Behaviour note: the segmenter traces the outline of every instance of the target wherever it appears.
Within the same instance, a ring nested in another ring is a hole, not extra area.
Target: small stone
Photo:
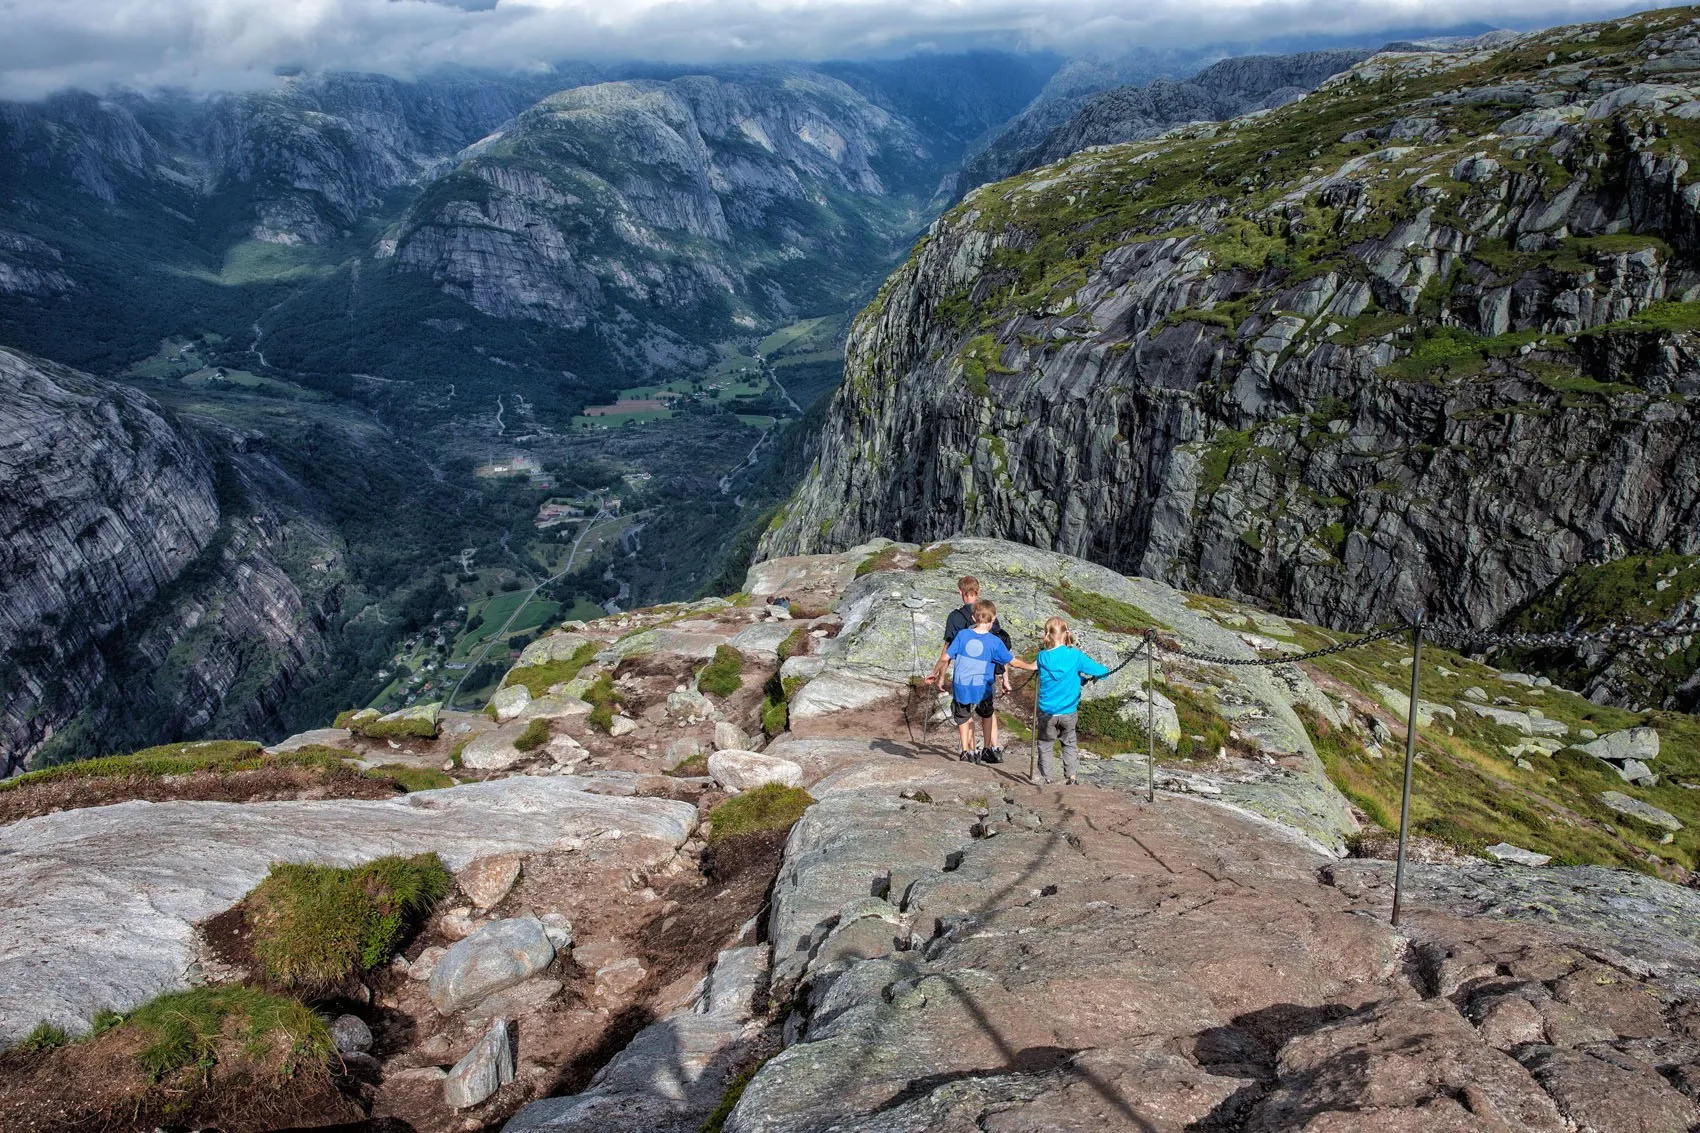
[[[647,976],[647,969],[634,957],[627,957],[596,970],[595,977],[597,995],[611,998],[621,998],[637,988]]]
[[[475,859],[456,874],[456,882],[460,889],[479,909],[493,909],[509,892],[519,877],[521,869],[521,859],[519,854],[495,854]]]
[[[338,1052],[344,1055],[369,1052],[373,1042],[373,1035],[367,1024],[360,1018],[351,1014],[345,1014],[338,1017],[330,1026],[331,1036]]]
[[[465,1056],[456,1063],[443,1081],[444,1100],[451,1108],[463,1109],[480,1104],[514,1078],[513,1056],[505,1018],[493,1019],[488,1030]]]
[[[702,749],[700,741],[694,738],[687,738],[672,742],[666,750],[663,760],[664,769],[670,771],[699,754]]]
[[[448,949],[442,946],[431,946],[424,949],[417,958],[410,962],[407,971],[409,978],[418,981],[425,981],[430,979],[437,965]]]
[[[713,744],[716,751],[735,750],[748,750],[748,739],[737,725],[729,721],[722,720],[715,724]]]
[[[1467,699],[1483,703],[1489,702],[1489,697],[1485,690],[1478,686],[1470,686],[1464,690],[1463,696]]]
[[[452,910],[442,915],[439,921],[439,930],[448,938],[455,941],[460,941],[471,935],[478,927],[471,916],[470,911]]]
[[[1598,734],[1594,730],[1587,728],[1581,728],[1578,733],[1581,739],[1588,741],[1598,738]]]
[[[801,787],[803,775],[801,766],[789,760],[742,750],[723,750],[715,753],[708,759],[708,771],[717,784],[727,791],[735,793],[773,783],[791,787]]]
[[[609,725],[609,734],[614,737],[622,737],[636,731],[637,725],[635,721],[623,715],[615,715]]]
[[[573,942],[573,922],[566,916],[558,911],[543,914],[539,919],[550,942],[557,953],[565,951],[571,947]]]

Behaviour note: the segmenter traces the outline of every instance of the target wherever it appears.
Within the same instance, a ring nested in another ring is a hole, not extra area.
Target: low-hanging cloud
[[[972,47],[1039,49],[1100,56],[1143,46],[1248,43],[1309,35],[1374,39],[1381,29],[1455,26],[1467,22],[1528,27],[1587,19],[1625,10],[1625,4],[1586,0],[1109,0],[0,0],[0,98],[29,98],[70,87],[100,90],[113,85],[235,89],[267,84],[279,68],[366,70],[406,77],[449,66],[517,71],[544,70],[563,60],[636,59],[683,63],[841,58]]]

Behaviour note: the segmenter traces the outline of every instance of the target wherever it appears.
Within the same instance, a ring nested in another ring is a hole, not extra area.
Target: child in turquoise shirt
[[[1059,617],[1050,617],[1044,625],[1041,650],[1037,657],[1038,680],[1037,723],[1040,742],[1037,783],[1043,785],[1054,776],[1053,743],[1060,738],[1062,743],[1065,783],[1072,785],[1078,783],[1079,757],[1077,742],[1077,717],[1083,678],[1098,678],[1108,674],[1108,669],[1074,647],[1074,639],[1067,623]]]

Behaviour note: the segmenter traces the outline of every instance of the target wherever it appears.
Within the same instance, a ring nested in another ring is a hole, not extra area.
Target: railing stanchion
[[[1147,667],[1146,695],[1148,708],[1147,725],[1148,749],[1148,768],[1147,801],[1154,802],[1155,763],[1155,738],[1154,715],[1155,692],[1154,679],[1154,666],[1155,644],[1152,632],[1148,629],[1146,635]]]
[[[1423,627],[1420,620],[1412,626],[1412,667],[1410,697],[1408,708],[1406,745],[1391,924],[1396,928],[1400,923],[1415,753],[1418,727],[1418,715]]]

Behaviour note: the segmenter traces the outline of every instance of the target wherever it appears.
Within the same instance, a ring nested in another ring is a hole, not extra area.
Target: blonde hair
[[[959,594],[967,601],[977,598],[980,592],[980,582],[973,576],[962,576],[957,583]]]
[[[997,614],[995,604],[988,599],[979,599],[972,604],[972,619],[975,624],[989,624],[996,620]]]
[[[1048,649],[1062,645],[1074,646],[1074,638],[1067,622],[1062,618],[1053,616],[1047,619],[1043,626],[1042,637],[1043,647]]]

